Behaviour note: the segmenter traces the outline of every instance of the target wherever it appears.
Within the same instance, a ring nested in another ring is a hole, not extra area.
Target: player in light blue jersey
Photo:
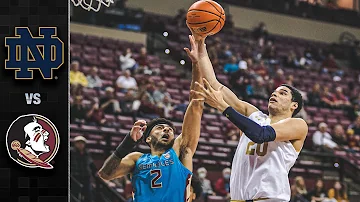
[[[110,180],[121,177],[130,173],[132,178],[132,182],[135,202],[186,202],[190,201],[190,189],[192,173],[192,158],[195,152],[200,134],[201,120],[203,109],[204,99],[199,96],[195,97],[194,94],[190,94],[190,102],[185,114],[181,134],[175,139],[175,129],[173,125],[169,120],[163,119],[156,119],[147,124],[143,119],[136,122],[130,132],[116,149],[114,153],[106,160],[98,175],[105,180]],[[193,63],[191,89],[194,90],[196,81],[200,83],[202,82],[199,68],[196,61],[192,59]],[[138,152],[131,152],[135,145],[141,141],[142,138],[150,147],[150,153],[145,154]],[[196,54],[195,39],[191,36],[189,36],[192,47],[192,52]],[[190,52],[187,48],[186,52]]]

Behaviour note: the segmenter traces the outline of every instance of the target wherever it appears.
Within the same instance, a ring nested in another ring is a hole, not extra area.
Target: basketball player
[[[106,180],[110,180],[121,177],[130,173],[132,177],[132,184],[134,192],[134,201],[137,202],[182,202],[190,200],[190,189],[192,173],[192,158],[195,152],[200,134],[201,118],[203,110],[204,99],[190,95],[190,103],[185,113],[182,129],[182,134],[175,138],[175,129],[172,123],[168,120],[162,118],[153,120],[149,124],[142,120],[136,121],[130,132],[116,149],[114,153],[107,159],[99,172],[99,176]],[[151,152],[146,154],[138,152],[130,152],[139,141],[143,138],[150,147]],[[191,89],[194,89],[194,81],[200,82],[201,78],[197,64],[193,64],[193,71]]]
[[[232,164],[232,170],[230,182],[230,193],[232,201],[259,200],[279,202],[290,200],[290,187],[288,177],[289,170],[294,164],[301,150],[307,134],[308,126],[304,120],[292,117],[300,111],[303,103],[302,96],[296,88],[288,85],[283,85],[277,88],[271,95],[268,106],[269,115],[264,114],[254,106],[246,102],[239,100],[235,94],[217,80],[210,60],[207,54],[205,43],[205,37],[197,35],[190,38],[197,48],[191,52],[186,49],[186,51],[193,62],[196,61],[200,67],[202,75],[206,78],[204,81],[206,89],[200,84],[201,90],[195,94],[205,96],[205,102],[220,111],[246,135],[241,135],[239,142]]]

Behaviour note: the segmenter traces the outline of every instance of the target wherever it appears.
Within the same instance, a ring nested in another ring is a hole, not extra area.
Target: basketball
[[[188,10],[186,18],[188,26],[196,33],[200,35],[213,35],[219,32],[223,27],[225,23],[225,12],[221,5],[214,1],[208,0],[201,0],[194,3]]]

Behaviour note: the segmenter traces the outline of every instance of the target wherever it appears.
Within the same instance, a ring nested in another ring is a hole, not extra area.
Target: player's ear
[[[192,195],[192,199],[195,200],[196,198],[196,193],[193,193]]]
[[[146,143],[150,143],[151,139],[151,136],[148,136],[146,139]]]
[[[298,107],[298,103],[297,102],[293,102],[292,105],[291,109],[292,108],[294,110],[296,110]]]

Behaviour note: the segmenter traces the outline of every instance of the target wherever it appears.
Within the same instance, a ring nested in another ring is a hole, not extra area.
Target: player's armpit
[[[301,140],[305,139],[308,132],[308,126],[304,120],[299,118],[289,118],[273,124],[271,124],[276,133],[276,137],[275,141],[284,141]]]
[[[134,169],[136,162],[143,154],[139,152],[132,152],[121,159],[116,156],[116,155],[112,154],[105,162],[103,166],[99,171],[98,173],[101,178],[105,180],[110,180],[114,179],[119,178],[126,175],[132,171]]]

